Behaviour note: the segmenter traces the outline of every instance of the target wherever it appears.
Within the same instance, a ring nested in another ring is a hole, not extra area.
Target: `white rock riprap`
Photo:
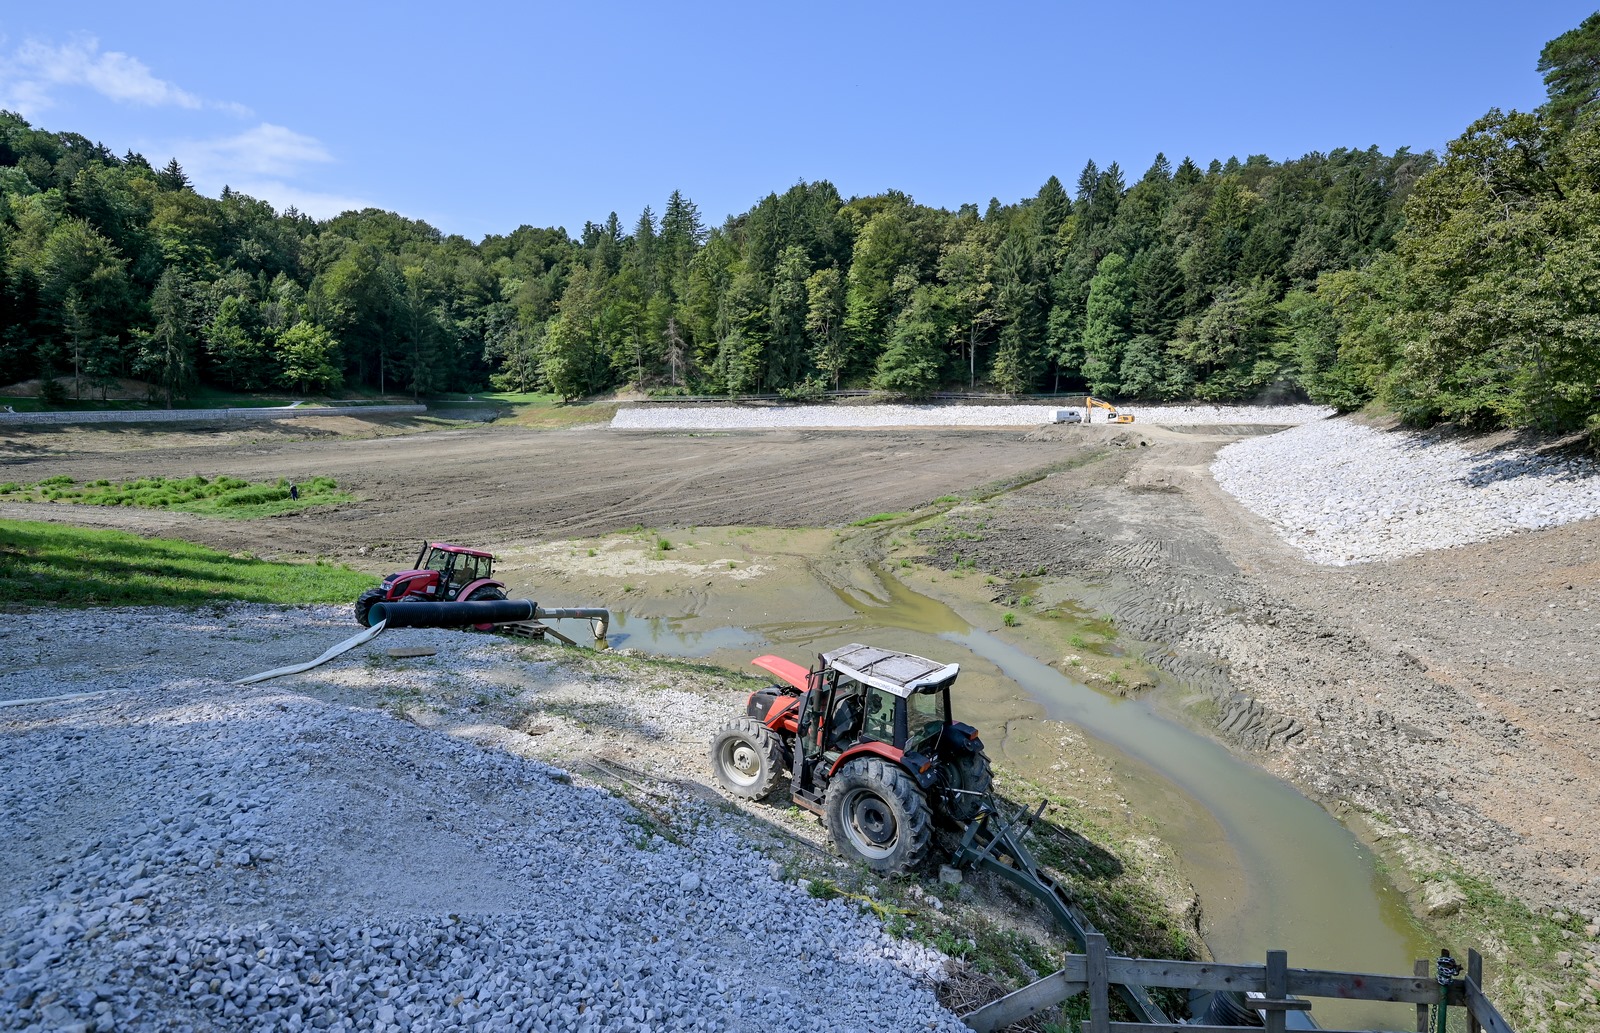
[[[309,675],[237,688],[228,679],[305,657],[284,654],[293,633],[314,625],[330,643],[351,630],[346,608],[235,606],[197,611],[103,610],[90,627],[78,613],[0,615],[0,649],[9,667],[0,700],[104,690],[92,699],[0,709],[0,1030],[565,1030],[965,1029],[932,995],[946,958],[931,949],[892,937],[848,900],[813,900],[798,883],[783,881],[716,808],[680,799],[671,843],[629,804],[547,765],[497,747],[502,727],[460,737],[295,691],[314,676],[335,693],[367,674],[366,686],[448,677],[462,694],[534,690],[558,674],[480,636],[418,632],[385,634],[383,645],[442,642],[438,663],[392,672],[360,649]]]
[[[1395,558],[1600,517],[1600,466],[1585,460],[1537,455],[1520,448],[1474,449],[1426,432],[1376,430],[1349,420],[1333,419],[1235,443],[1219,451],[1211,469],[1219,484],[1247,507],[1270,521],[1281,536],[1317,563],[1340,565]]]
[[[1082,415],[1082,408],[1034,405],[907,405],[673,406],[652,404],[620,409],[613,418],[612,429],[650,430],[864,429],[894,427],[1025,427],[1052,423],[1055,413],[1065,408]],[[1128,406],[1118,406],[1120,411],[1134,414],[1138,423],[1178,426],[1242,424],[1294,426],[1331,415],[1330,408],[1306,405],[1270,406]],[[1094,411],[1091,422],[1105,422],[1105,412]]]

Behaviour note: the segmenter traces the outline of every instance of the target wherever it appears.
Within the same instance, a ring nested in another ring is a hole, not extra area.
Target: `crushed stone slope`
[[[752,1029],[961,1029],[931,991],[946,959],[931,950],[892,938],[847,901],[811,899],[798,885],[774,879],[770,863],[706,806],[675,843],[657,835],[629,804],[535,760],[368,710],[299,693],[294,679],[236,688],[227,679],[309,654],[349,629],[342,607],[295,610],[239,605],[205,612],[107,610],[99,643],[53,660],[52,643],[77,641],[82,615],[38,613],[0,617],[0,640],[12,658],[5,699],[103,690],[97,698],[0,709],[0,777],[11,788],[0,805],[0,1021],[5,1029]],[[358,678],[367,662],[355,653],[332,668],[340,679]],[[469,691],[484,669],[459,672]]]

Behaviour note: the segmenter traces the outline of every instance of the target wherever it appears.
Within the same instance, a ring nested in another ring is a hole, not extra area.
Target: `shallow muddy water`
[[[959,717],[978,726],[997,761],[1026,773],[1050,767],[1049,736],[1027,734],[1040,716],[1071,723],[1114,759],[1120,794],[1155,821],[1203,903],[1202,933],[1218,960],[1260,964],[1268,949],[1287,949],[1291,966],[1407,974],[1414,958],[1431,956],[1402,899],[1358,841],[1330,815],[1291,787],[1143,702],[1095,690],[970,622],[944,603],[915,591],[875,565],[855,563],[848,578],[818,577],[808,586],[812,619],[797,621],[767,592],[735,593],[735,606],[708,606],[714,613],[684,612],[680,618],[616,615],[610,646],[661,655],[699,658],[751,672],[750,657],[769,651],[806,664],[818,653],[854,641],[879,643],[963,665],[955,703]],[[1317,1001],[1313,1014],[1322,1024],[1400,1029],[1415,1022],[1410,1006]],[[818,581],[830,592],[832,605],[816,605]],[[778,582],[796,592],[792,578]]]

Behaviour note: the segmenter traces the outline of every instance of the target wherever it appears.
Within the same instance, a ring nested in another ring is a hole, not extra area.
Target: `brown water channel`
[[[610,645],[668,656],[702,658],[749,672],[748,660],[760,652],[776,652],[800,663],[850,641],[876,642],[963,665],[957,697],[958,716],[978,726],[998,763],[1036,769],[1054,758],[1038,755],[1049,737],[1012,736],[1011,729],[1037,723],[1019,720],[1017,686],[1052,719],[1072,723],[1113,758],[1121,793],[1133,808],[1153,818],[1203,902],[1202,932],[1216,959],[1260,964],[1268,949],[1287,949],[1291,966],[1399,974],[1411,972],[1412,960],[1434,954],[1411,918],[1403,898],[1379,871],[1371,854],[1329,814],[1290,786],[1167,716],[1148,702],[1096,691],[967,621],[947,605],[911,589],[875,566],[871,578],[853,577],[856,588],[828,587],[837,602],[817,621],[762,620],[759,597],[729,615],[738,623],[716,623],[709,613],[646,617],[615,613]],[[1318,1001],[1312,1014],[1325,1026],[1402,1029],[1415,1022],[1410,1006]]]

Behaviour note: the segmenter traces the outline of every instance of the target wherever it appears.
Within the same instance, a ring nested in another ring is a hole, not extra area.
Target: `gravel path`
[[[1267,518],[1282,537],[1319,563],[1339,565],[1387,559],[1503,537],[1520,531],[1552,527],[1600,516],[1600,466],[1588,461],[1540,455],[1515,447],[1486,450],[1456,443],[1428,433],[1378,430],[1347,420],[1323,420],[1274,435],[1240,441],[1221,450],[1211,468],[1219,484],[1251,510]]]
[[[240,688],[227,679],[311,656],[350,631],[346,607],[282,609],[245,605],[199,611],[103,610],[90,629],[76,612],[0,616],[5,700],[98,690],[96,698],[0,708],[0,1027],[13,1030],[366,1029],[384,1030],[965,1029],[936,1003],[931,987],[946,959],[928,948],[891,938],[849,901],[813,899],[745,841],[715,806],[679,801],[672,842],[628,803],[508,748],[516,734],[497,725],[454,735],[298,692],[315,676],[334,691],[428,678],[466,694],[536,693],[563,674],[486,637],[395,631],[311,674]],[[399,671],[373,647],[444,642],[437,659]]]
[[[1031,405],[891,405],[845,406],[806,405],[792,406],[673,406],[651,405],[620,409],[610,425],[615,429],[678,430],[827,428],[832,429],[976,426],[1035,426],[1052,423],[1058,411],[1069,411],[1082,415],[1082,408]],[[1118,411],[1134,414],[1139,422],[1172,426],[1257,424],[1293,426],[1327,417],[1332,410],[1316,406],[1121,406]],[[1096,423],[1106,422],[1106,413],[1096,411],[1090,419]]]

